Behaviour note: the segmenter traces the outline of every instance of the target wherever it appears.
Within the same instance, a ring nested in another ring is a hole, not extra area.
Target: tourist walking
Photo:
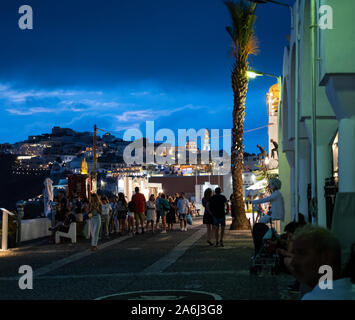
[[[221,194],[221,189],[222,188],[218,187],[215,190],[215,195],[212,196],[210,200],[210,207],[213,217],[213,222],[215,230],[215,236],[216,242],[215,246],[218,247],[219,244],[222,248],[224,246],[223,242],[225,226],[226,224],[226,219],[225,217],[227,213],[228,215],[229,209],[229,205],[227,200],[225,196]],[[219,236],[219,226],[221,226],[220,238]]]
[[[213,192],[211,188],[207,188],[204,193],[204,197],[202,200],[202,204],[204,208],[203,222],[206,226],[207,232],[207,243],[211,246],[213,245],[212,241],[213,237],[213,217],[212,213],[210,209],[210,200],[212,196]]]
[[[162,220],[162,232],[160,233],[166,233],[166,216],[170,209],[170,206],[168,200],[166,200],[165,194],[161,194],[161,199],[160,197],[159,203],[161,208],[161,212],[160,212]]]
[[[155,198],[153,194],[152,194],[146,204],[147,212],[146,221],[147,219],[146,228],[147,232],[148,230],[149,222],[151,225],[151,229],[153,234],[154,232],[154,223],[156,219],[156,207]]]
[[[172,197],[169,197],[169,204],[170,208],[168,212],[166,217],[166,221],[168,226],[168,231],[173,231],[173,226],[175,222],[176,224],[176,207],[177,203],[175,198],[174,200]]]
[[[132,201],[134,205],[135,218],[136,224],[136,233],[139,234],[139,224],[141,225],[142,235],[144,232],[145,212],[146,199],[144,195],[145,194],[140,193],[138,187],[135,188],[135,193],[132,197]]]
[[[102,212],[101,219],[102,225],[101,232],[99,233],[103,234],[104,233],[105,238],[109,238],[109,227],[110,217],[112,213],[112,208],[108,201],[107,197],[103,196],[105,197],[102,197]]]
[[[98,195],[95,193],[91,195],[89,202],[89,214],[90,222],[91,244],[91,249],[92,251],[96,251],[98,249],[97,244],[98,242],[101,223],[102,205]]]
[[[126,221],[128,209],[128,205],[124,195],[123,193],[119,193],[118,195],[117,208],[117,217],[119,221],[119,236],[121,236],[124,232],[125,227],[126,225]]]
[[[189,212],[189,203],[187,199],[185,199],[185,193],[181,191],[181,195],[179,200],[178,201],[177,206],[179,214],[180,226],[181,231],[187,231],[187,215]]]

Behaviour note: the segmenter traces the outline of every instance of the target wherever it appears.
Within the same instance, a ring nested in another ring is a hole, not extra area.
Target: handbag
[[[188,214],[187,217],[187,223],[190,225],[192,225],[192,219],[191,214]]]

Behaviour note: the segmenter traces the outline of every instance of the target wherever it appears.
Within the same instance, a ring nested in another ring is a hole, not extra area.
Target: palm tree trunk
[[[245,213],[245,206],[243,198],[243,181],[242,177],[244,164],[244,154],[243,137],[245,113],[245,107],[246,95],[248,87],[248,79],[246,75],[247,65],[236,64],[233,69],[232,76],[232,86],[234,94],[233,125],[232,134],[233,138],[231,154],[231,164],[234,198],[233,196],[232,214],[235,218],[232,223],[230,229],[233,230],[246,230],[250,229],[250,224]]]

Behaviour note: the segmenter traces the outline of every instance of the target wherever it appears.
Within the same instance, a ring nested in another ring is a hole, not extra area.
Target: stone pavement
[[[0,299],[98,299],[112,296],[125,299],[122,293],[132,292],[141,296],[148,296],[148,291],[157,291],[159,296],[176,297],[177,292],[183,292],[184,297],[192,293],[204,295],[200,299],[205,299],[208,295],[215,299],[232,300],[236,299],[249,300],[281,299],[286,300],[299,299],[298,295],[290,295],[285,288],[294,279],[287,275],[276,275],[264,274],[257,276],[249,274],[249,261],[254,249],[250,231],[229,231],[230,218],[226,230],[224,247],[211,247],[206,242],[205,228],[202,224],[202,217],[197,217],[188,232],[181,232],[177,224],[174,231],[166,234],[155,234],[147,233],[133,237],[129,236],[113,236],[110,240],[100,241],[98,252],[91,252],[89,240],[79,238],[78,244],[64,243],[56,245],[48,243],[48,239],[36,241],[7,252],[0,252]],[[20,275],[18,271],[21,265],[30,265],[34,273],[32,290],[20,290],[18,283]]]

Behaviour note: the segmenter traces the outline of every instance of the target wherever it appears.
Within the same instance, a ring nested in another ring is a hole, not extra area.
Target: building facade
[[[292,8],[293,21],[289,45],[284,50],[282,93],[278,118],[279,130],[280,176],[284,182],[288,177],[289,185],[283,196],[288,196],[287,202],[286,223],[296,218],[298,212],[302,213],[308,221],[333,230],[341,241],[343,252],[347,251],[351,243],[355,242],[355,170],[352,157],[355,152],[355,109],[353,105],[355,100],[355,34],[352,27],[353,21],[352,13],[355,9],[355,0],[297,0]],[[329,181],[337,185],[338,191],[335,196],[335,206],[330,205],[327,193]]]

